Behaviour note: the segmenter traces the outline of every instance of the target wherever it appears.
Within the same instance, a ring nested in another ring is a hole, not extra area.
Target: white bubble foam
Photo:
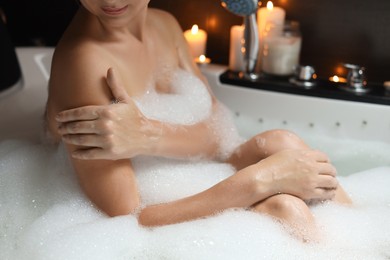
[[[56,147],[49,144],[33,144],[25,141],[11,140],[0,143],[0,259],[40,259],[95,259],[297,259],[390,259],[390,253],[390,158],[390,148],[388,144],[350,140],[342,140],[306,135],[310,144],[328,153],[335,164],[346,175],[339,178],[341,183],[353,199],[354,205],[350,207],[329,203],[312,207],[322,233],[322,242],[305,244],[293,238],[276,222],[267,216],[243,210],[229,210],[208,218],[151,229],[139,226],[133,215],[109,218],[97,210],[84,195],[77,182],[63,146]],[[162,203],[204,190],[235,172],[228,164],[204,161],[187,161],[140,157],[133,160],[143,204]],[[211,102],[203,85],[179,73],[174,95],[151,94],[139,103],[146,115],[170,122],[192,124],[206,118],[211,112]],[[230,112],[221,105],[217,110],[211,128],[221,141],[221,157],[225,157],[243,141],[232,123]],[[250,122],[242,122],[248,132],[256,132]],[[198,85],[190,90],[179,89],[186,84]],[[177,96],[184,97],[184,101],[177,101]],[[160,112],[168,108],[168,113]]]
[[[202,81],[197,77],[183,70],[177,70],[173,77],[170,81],[169,80],[171,93],[160,93],[153,89],[151,89],[144,95],[135,99],[135,101],[138,107],[145,116],[149,118],[159,120],[164,122],[189,125],[199,122],[207,118],[210,114],[212,105],[211,98],[207,89]]]
[[[65,149],[42,145],[17,142],[0,145],[1,160],[0,179],[1,186],[0,193],[0,259],[313,259],[387,259],[390,255],[390,188],[390,167],[383,167],[364,171],[340,178],[340,181],[355,202],[353,207],[345,207],[330,203],[314,207],[313,211],[322,229],[323,242],[313,244],[303,244],[288,235],[279,224],[268,217],[242,210],[231,210],[209,218],[163,227],[151,229],[140,227],[134,216],[125,216],[114,218],[108,218],[93,207],[80,190],[70,167],[65,162]],[[231,166],[209,162],[197,162],[191,163],[155,158],[138,158],[135,163],[144,204],[168,201],[182,196],[189,195],[206,188],[233,173]]]
[[[245,141],[245,139],[239,135],[237,128],[234,123],[232,115],[230,110],[226,106],[221,103],[217,103],[216,108],[214,112],[213,117],[210,123],[210,127],[214,133],[217,139],[219,144],[219,148],[218,155],[222,160],[227,160],[237,147]]]
[[[230,111],[222,103],[217,103],[215,109],[212,108],[212,101],[207,88],[201,80],[193,75],[183,70],[178,70],[170,79],[165,81],[170,87],[172,93],[160,93],[152,88],[144,95],[135,99],[137,106],[146,117],[173,124],[191,125],[208,119],[212,113],[211,120],[208,121],[210,129],[218,140],[219,146],[218,156],[222,159],[227,159],[234,149],[240,145],[245,140],[239,134],[235,125]]]
[[[234,169],[231,165],[205,161],[196,162],[192,161],[187,161],[173,160],[161,158],[142,157],[133,159],[133,166],[135,170],[142,200],[145,205],[166,202],[192,195],[208,188],[221,181],[234,173]]]

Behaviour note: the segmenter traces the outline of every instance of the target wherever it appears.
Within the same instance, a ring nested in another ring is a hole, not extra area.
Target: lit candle
[[[190,49],[191,55],[192,53],[193,58],[197,58],[201,55],[204,55],[206,52],[206,48],[207,34],[204,30],[200,29],[196,24],[194,25],[193,25],[191,30],[187,30],[183,33],[188,43]]]
[[[269,74],[281,76],[286,76],[292,74],[295,66],[299,64],[299,57],[301,46],[301,39],[298,37],[272,37],[270,38],[265,38],[263,46],[261,67],[264,72]]]
[[[268,1],[266,7],[259,8],[258,12],[257,13],[258,21],[258,25],[260,42],[263,36],[263,32],[266,27],[267,24],[271,23],[275,25],[280,25],[284,24],[285,18],[285,10],[280,7],[274,7],[272,2]]]
[[[244,71],[244,54],[243,47],[244,49],[243,42],[244,30],[244,26],[243,26],[236,25],[231,27],[230,34],[230,42],[229,63],[229,69],[237,72]]]
[[[333,82],[340,83],[346,83],[346,79],[342,77],[340,77],[336,75],[333,76],[328,79]]]
[[[285,76],[293,74],[295,67],[299,64],[299,60],[302,40],[299,31],[299,24],[295,22],[290,22],[283,25],[277,25],[268,27],[265,29],[261,54],[261,68],[263,72],[274,75]],[[288,28],[288,33],[283,32],[285,27]]]
[[[200,55],[199,57],[195,59],[195,62],[200,65],[207,64],[209,64],[211,61],[211,59],[206,57],[205,55]]]

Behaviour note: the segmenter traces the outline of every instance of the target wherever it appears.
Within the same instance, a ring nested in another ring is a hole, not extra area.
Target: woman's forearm
[[[232,120],[230,120],[230,112],[220,103],[214,99],[211,113],[207,119],[192,125],[175,125],[154,120],[146,119],[149,133],[144,136],[154,136],[154,142],[149,142],[149,146],[144,155],[150,155],[174,158],[205,158],[224,161],[234,149],[242,141],[236,132],[234,132],[235,126]],[[229,142],[228,138],[233,138]]]
[[[142,209],[139,215],[139,224],[146,226],[156,226],[173,224],[205,217],[220,213],[224,210],[232,208],[248,208],[257,202],[267,198],[273,194],[266,174],[254,180],[249,176],[254,176],[249,172],[258,169],[250,169],[249,167],[238,172],[232,176],[204,191],[196,194],[176,201],[155,205],[148,206]]]
[[[208,125],[206,120],[193,125],[175,125],[152,120],[150,123],[154,132],[151,136],[158,136],[144,152],[144,155],[159,156],[172,158],[185,159],[196,157],[199,158],[214,158],[218,148],[218,144],[213,132]]]

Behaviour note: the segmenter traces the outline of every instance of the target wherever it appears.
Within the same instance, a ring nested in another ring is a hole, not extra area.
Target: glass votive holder
[[[266,74],[278,76],[288,76],[294,74],[294,69],[299,63],[302,39],[300,30],[299,23],[295,21],[287,21],[283,24],[278,24],[268,23],[263,32],[263,40],[261,54],[261,70]]]

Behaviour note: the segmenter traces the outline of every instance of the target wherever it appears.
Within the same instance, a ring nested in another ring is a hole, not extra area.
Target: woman
[[[333,199],[340,202],[349,202],[349,198],[338,184],[335,177],[336,171],[325,154],[312,150],[293,134],[280,130],[265,132],[254,137],[227,154],[221,153],[222,142],[212,125],[219,121],[214,119],[220,111],[220,106],[208,87],[207,83],[193,62],[180,27],[174,18],[165,12],[148,8],[148,0],[81,0],[80,8],[58,44],[53,58],[47,106],[48,129],[54,141],[64,140],[82,189],[95,205],[111,216],[133,213],[138,215],[139,223],[146,226],[166,225],[208,216],[230,208],[249,208],[275,217],[292,228],[294,234],[302,238],[308,236],[315,228],[314,219],[305,201]],[[131,158],[139,155],[186,159],[197,158],[224,160],[230,163],[237,169],[236,173],[206,190],[194,195],[166,203],[145,206],[141,206]],[[153,91],[172,95],[175,91],[170,84],[174,73],[179,70],[183,70],[201,80],[210,100],[210,114],[202,120],[191,124],[177,124],[164,122],[146,117],[132,99],[141,97]],[[64,110],[88,105],[83,108],[60,113]]]

